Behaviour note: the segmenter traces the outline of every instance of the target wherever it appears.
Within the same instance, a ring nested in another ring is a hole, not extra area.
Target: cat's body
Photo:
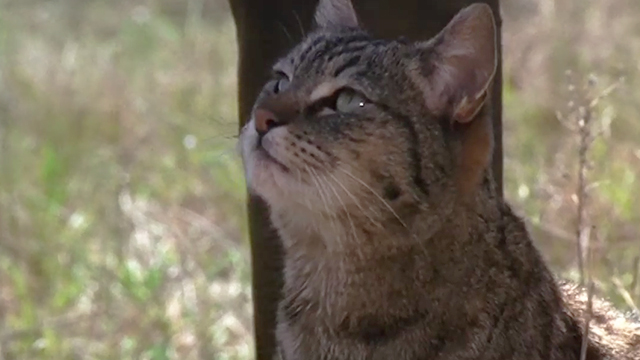
[[[460,13],[439,36],[426,43],[374,40],[357,28],[357,20],[348,0],[321,1],[317,16],[319,29],[274,66],[275,80],[269,83],[257,101],[252,119],[242,133],[241,145],[249,186],[269,203],[273,223],[281,235],[285,250],[285,286],[278,316],[277,336],[282,360],[432,360],[499,360],[579,360],[582,345],[584,296],[570,284],[559,286],[533,245],[523,223],[497,195],[488,165],[492,147],[490,115],[484,105],[495,70],[495,32],[490,9],[478,4]],[[640,359],[640,325],[634,325],[602,302],[596,300],[591,333],[586,349],[587,359]]]
[[[320,248],[312,253],[305,252],[287,262],[285,298],[280,307],[278,334],[284,359],[539,359],[552,360],[579,359],[582,344],[583,312],[586,308],[586,294],[568,282],[559,287],[529,240],[524,224],[508,207],[502,205],[499,213],[469,214],[469,228],[462,229],[459,222],[443,226],[444,230],[429,237],[430,244],[380,248],[369,253],[358,248],[344,249],[336,254]],[[639,359],[640,326],[634,327],[609,306],[596,300],[591,328],[592,338],[587,345],[587,359]],[[358,235],[365,241],[396,238],[398,234],[391,231]],[[323,231],[321,235],[306,231],[307,238],[313,241],[332,241],[321,237],[334,233]],[[349,220],[341,224],[344,238],[351,237]],[[450,245],[455,238],[455,247]]]

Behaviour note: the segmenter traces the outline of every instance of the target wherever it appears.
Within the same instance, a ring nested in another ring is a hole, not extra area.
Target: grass
[[[234,27],[225,1],[146,0],[141,2],[90,0],[5,0],[0,3],[0,359],[251,359],[253,354],[244,181],[234,148],[237,129],[236,94],[236,55]],[[570,42],[544,34],[558,34],[563,12],[543,10],[547,0],[539,0],[535,11],[514,3],[505,6],[505,102],[506,196],[529,218],[536,241],[558,272],[575,278],[575,184],[577,153],[573,135],[561,127],[554,114],[568,103],[567,79],[556,77],[572,68],[579,82],[591,71],[597,72],[602,89],[623,74],[627,85],[601,102],[594,114],[606,132],[591,147],[589,180],[595,183],[589,197],[589,219],[596,227],[593,243],[594,275],[599,291],[612,298],[620,308],[634,308],[640,300],[640,238],[640,158],[637,89],[640,32],[635,23],[640,10],[631,0],[592,1],[583,23],[573,22],[580,39]],[[608,33],[607,58],[595,51]],[[560,50],[567,52],[552,62],[537,60]],[[597,20],[600,13],[617,19],[614,23]]]
[[[241,168],[233,151],[235,128],[235,48],[233,26],[228,14],[211,23],[192,15],[178,21],[162,10],[159,2],[136,6],[121,2],[114,6],[98,1],[53,4],[16,2],[3,4],[2,18],[1,95],[0,270],[0,359],[200,359],[246,359],[251,353],[250,295],[242,178]]]

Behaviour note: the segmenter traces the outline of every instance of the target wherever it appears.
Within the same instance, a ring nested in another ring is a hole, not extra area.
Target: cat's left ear
[[[481,3],[476,3],[460,11],[438,35],[428,42],[417,45],[421,51],[417,64],[422,81],[420,81],[428,108],[436,113],[449,115],[454,122],[465,123],[472,121],[482,108],[486,100],[497,69],[497,60],[496,25],[492,10],[488,5]]]
[[[358,28],[359,26],[358,20],[353,6],[350,0],[320,0],[315,12],[315,21],[318,27],[323,28]]]

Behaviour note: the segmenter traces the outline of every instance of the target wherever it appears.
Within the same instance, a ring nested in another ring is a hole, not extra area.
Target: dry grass
[[[90,0],[3,0],[0,7],[0,359],[251,359],[252,352],[249,273],[244,206],[245,189],[241,169],[233,150],[236,129],[234,29],[225,1],[179,0],[110,1]],[[599,292],[607,294],[622,308],[632,308],[640,302],[640,140],[639,103],[640,5],[636,0],[555,1],[505,1],[505,128],[507,196],[529,219],[538,243],[558,272],[578,279],[575,245],[577,176],[580,156],[578,138],[558,121],[556,114],[572,115],[569,104],[586,97],[576,91],[593,72],[598,78],[592,89],[597,94],[623,76],[626,82],[592,108],[593,124],[602,133],[589,147],[586,217],[592,225],[591,274]]]
[[[581,273],[575,243],[575,229],[582,227],[582,243],[590,242],[591,269],[597,293],[610,297],[619,307],[636,309],[640,300],[639,267],[640,249],[640,123],[636,120],[640,113],[639,90],[640,27],[635,19],[640,13],[640,3],[626,0],[604,0],[555,2],[548,0],[539,0],[534,2],[514,1],[505,6],[505,181],[508,198],[527,215],[536,241],[558,272],[579,282]],[[578,124],[587,120],[590,130],[587,155]]]
[[[245,359],[251,355],[250,293],[245,235],[242,172],[233,151],[235,127],[235,48],[233,26],[223,2],[207,12],[190,12],[177,2],[150,1],[131,6],[127,1],[105,3],[98,1],[26,2],[21,0],[3,3],[0,31],[4,32],[0,62],[1,83],[0,173],[0,359]]]

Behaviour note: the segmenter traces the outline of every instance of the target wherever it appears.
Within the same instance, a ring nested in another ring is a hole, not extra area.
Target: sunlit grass
[[[250,292],[248,286],[248,259],[245,245],[244,187],[232,137],[236,133],[235,80],[235,38],[230,17],[214,23],[187,18],[188,30],[152,7],[105,7],[99,2],[75,3],[86,22],[65,24],[65,8],[14,3],[2,13],[1,97],[0,252],[0,345],[3,358],[30,359],[94,358],[99,359],[247,359],[251,354]]]
[[[244,180],[234,147],[237,124],[236,93],[236,51],[234,27],[225,1],[153,0],[145,2],[78,0],[47,2],[36,0],[3,0],[0,11],[0,359],[252,359],[253,355]],[[616,7],[625,10],[610,27],[609,22],[585,21],[575,49],[547,34],[557,34],[562,17],[542,12],[517,21],[518,6],[505,7],[505,177],[507,197],[527,216],[539,246],[558,272],[576,279],[574,245],[575,144],[554,117],[564,104],[562,93],[569,84],[550,75],[572,68],[580,75],[595,71],[603,88],[623,74],[627,84],[598,107],[599,121],[610,122],[610,130],[593,145],[591,179],[597,183],[591,194],[590,213],[597,229],[594,274],[601,291],[623,308],[631,307],[624,296],[639,300],[640,164],[637,79],[640,37],[633,25],[640,8],[625,0],[615,0]],[[611,38],[606,59],[592,43],[606,33]],[[565,50],[570,56],[551,57],[549,51]],[[606,1],[594,1],[590,6],[597,13]]]

